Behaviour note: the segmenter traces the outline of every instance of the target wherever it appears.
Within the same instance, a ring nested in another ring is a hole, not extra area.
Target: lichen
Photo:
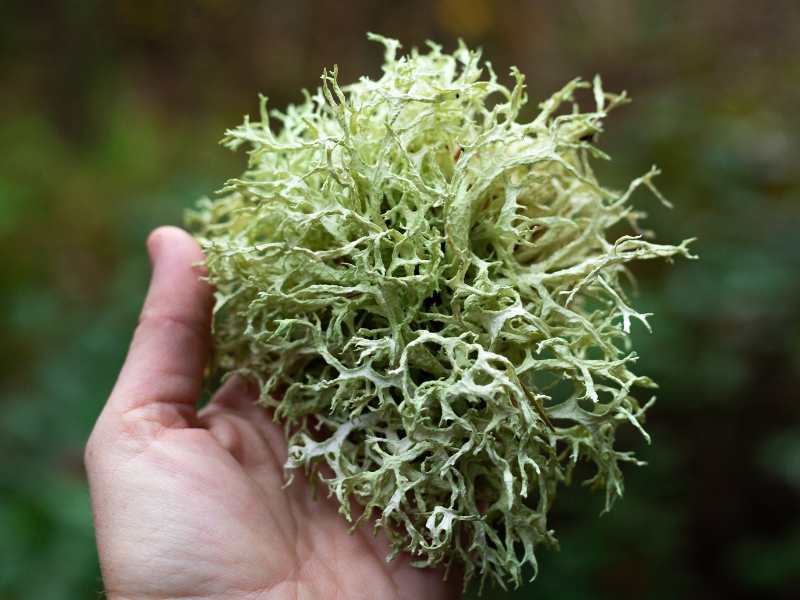
[[[644,213],[631,208],[631,196],[638,187],[648,187],[666,204],[652,184],[655,168],[618,193],[598,184],[589,159],[606,157],[593,144],[608,112],[627,98],[604,91],[598,77],[591,84],[574,79],[542,104],[532,121],[519,118],[527,102],[523,74],[512,68],[513,87],[505,87],[479,53],[462,45],[451,55],[431,43],[426,51],[399,56],[397,41],[371,36],[386,47],[382,77],[339,86],[336,70],[323,72],[321,87],[284,112],[269,111],[262,97],[260,118],[228,131],[223,141],[228,148],[248,147],[249,165],[241,177],[230,180],[214,200],[204,199],[187,218],[206,254],[209,280],[216,286],[213,373],[242,373],[260,383],[261,400],[285,424],[289,447],[287,474],[300,467],[325,483],[347,519],[371,516],[392,542],[393,554],[409,552],[420,566],[460,564],[466,577],[519,585],[525,564],[536,570],[535,548],[556,543],[546,519],[558,489],[581,460],[595,466],[589,484],[604,491],[606,510],[624,492],[620,463],[639,463],[632,453],[615,448],[616,427],[631,424],[650,441],[641,425],[645,409],[633,389],[656,387],[649,378],[635,374],[629,332],[633,320],[649,325],[628,299],[629,261],[690,255],[685,241],[678,245],[657,244],[636,225]],[[576,105],[575,93],[586,87],[595,107],[585,113]],[[608,239],[623,228],[631,234]]]

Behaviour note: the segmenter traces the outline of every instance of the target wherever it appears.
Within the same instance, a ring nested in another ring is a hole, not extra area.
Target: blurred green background
[[[343,81],[379,72],[381,50],[364,39],[366,30],[400,38],[406,48],[432,38],[451,48],[458,37],[483,48],[500,74],[516,63],[528,77],[530,98],[540,100],[573,76],[601,73],[609,90],[627,89],[635,102],[612,116],[600,144],[615,160],[597,168],[608,186],[621,187],[655,163],[664,168],[658,184],[677,207],[668,212],[643,194],[638,199],[663,241],[695,236],[701,261],[639,267],[639,306],[655,314],[653,335],[636,329],[641,371],[661,382],[658,403],[648,416],[654,444],[646,448],[635,435],[623,435],[622,444],[639,448],[649,467],[627,470],[627,496],[610,514],[598,518],[603,500],[577,485],[563,491],[551,517],[562,551],[540,553],[541,573],[537,581],[514,593],[490,592],[491,598],[796,598],[800,588],[800,127],[800,3],[792,0],[756,2],[715,0],[538,2],[471,0],[380,2],[73,1],[42,3],[5,1],[0,9],[0,256],[0,599],[96,598],[102,594],[82,462],[82,447],[122,361],[149,275],[142,241],[158,223],[180,224],[184,208],[242,170],[244,159],[217,146],[223,130],[257,108],[257,92],[268,94],[274,107],[299,99],[299,88],[316,86],[322,67],[339,64]]]

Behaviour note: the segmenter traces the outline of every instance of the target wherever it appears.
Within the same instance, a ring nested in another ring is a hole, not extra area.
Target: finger
[[[211,399],[207,408],[213,408],[217,407],[248,414],[266,414],[265,409],[257,404],[259,393],[258,385],[253,381],[237,373],[227,379],[221,387],[216,391]]]
[[[188,233],[175,227],[163,227],[154,231],[147,240],[147,247],[153,267],[151,282],[138,324],[125,363],[107,405],[110,410],[121,413],[153,403],[173,405],[194,405],[201,391],[203,372],[210,344],[210,323],[213,298],[211,287],[201,279],[204,271],[195,266],[204,259],[202,251]]]
[[[242,463],[262,461],[266,458],[265,449],[271,462],[280,467],[285,463],[287,450],[282,428],[273,420],[271,411],[258,404],[258,386],[254,382],[235,374],[217,391],[211,401],[199,414],[200,419],[224,447],[228,448]],[[231,424],[247,425],[239,428],[256,434],[259,442],[255,444],[245,435],[239,437],[240,441],[249,442],[249,446],[241,448],[242,452],[238,455],[228,446],[227,439],[233,439],[226,430]]]

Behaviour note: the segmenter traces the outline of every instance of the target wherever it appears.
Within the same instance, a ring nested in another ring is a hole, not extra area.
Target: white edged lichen
[[[599,185],[589,160],[605,156],[591,144],[608,112],[627,98],[604,91],[598,78],[591,84],[575,79],[543,103],[532,121],[519,118],[527,100],[522,74],[512,68],[513,87],[501,85],[488,63],[462,45],[451,55],[436,45],[400,56],[397,41],[371,36],[386,46],[382,77],[340,87],[335,70],[323,73],[321,87],[284,112],[268,111],[263,97],[259,117],[227,132],[223,143],[233,150],[245,145],[250,159],[243,176],[230,180],[215,200],[203,199],[187,220],[205,251],[210,281],[216,286],[213,371],[218,374],[242,373],[260,383],[261,399],[286,426],[289,446],[288,472],[300,468],[323,481],[348,519],[363,513],[386,532],[395,553],[408,551],[422,566],[460,564],[466,577],[519,585],[526,564],[536,569],[535,549],[556,542],[546,520],[558,487],[582,460],[595,468],[589,484],[604,491],[606,509],[623,493],[621,463],[638,463],[632,453],[615,448],[615,429],[624,423],[641,430],[651,379],[635,374],[629,334],[633,320],[650,327],[628,299],[630,261],[690,255],[686,245],[655,244],[636,224],[644,214],[631,207],[632,192],[642,186],[654,191],[655,168],[618,193]],[[580,111],[574,94],[585,87],[593,110]],[[630,234],[608,239],[624,227]]]

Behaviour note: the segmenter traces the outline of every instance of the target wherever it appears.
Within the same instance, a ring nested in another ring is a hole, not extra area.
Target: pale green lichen
[[[624,289],[630,260],[689,256],[687,241],[677,246],[653,243],[636,225],[643,214],[630,208],[630,196],[640,185],[652,189],[653,169],[619,194],[598,185],[588,159],[604,155],[590,144],[608,111],[626,100],[603,90],[598,78],[591,85],[575,79],[542,104],[533,121],[519,120],[527,99],[521,73],[512,68],[513,88],[504,87],[478,53],[461,46],[451,56],[432,43],[426,52],[397,56],[398,42],[372,36],[386,46],[383,75],[340,88],[335,71],[323,73],[322,87],[282,113],[273,110],[274,132],[263,98],[260,119],[227,132],[224,142],[229,148],[249,147],[249,167],[240,178],[230,180],[216,200],[203,200],[188,219],[206,254],[210,279],[216,287],[214,371],[219,374],[244,373],[261,383],[261,399],[288,426],[289,470],[301,467],[322,478],[350,520],[357,502],[385,530],[396,552],[408,551],[423,565],[462,563],[466,576],[519,584],[525,564],[536,567],[535,547],[556,542],[546,520],[559,483],[567,481],[575,464],[585,460],[597,469],[589,483],[605,492],[606,509],[623,491],[620,462],[638,463],[631,453],[614,448],[616,426],[626,422],[640,430],[645,407],[633,395],[633,387],[654,388],[652,380],[633,373],[628,329],[635,318],[647,326],[647,316],[632,309]],[[582,87],[593,91],[594,110],[581,113],[573,97]],[[607,239],[621,224],[633,234]]]

